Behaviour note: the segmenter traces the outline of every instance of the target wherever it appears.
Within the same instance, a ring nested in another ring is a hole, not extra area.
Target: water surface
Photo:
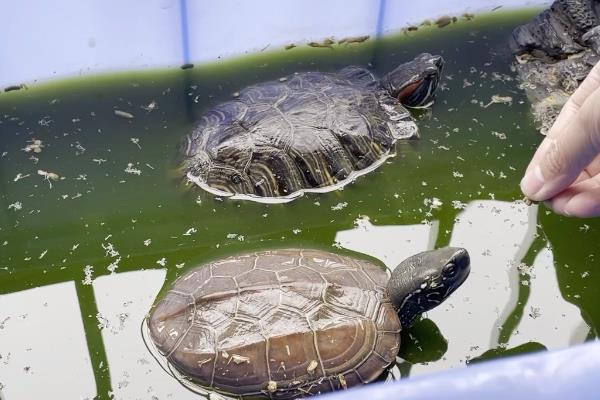
[[[0,95],[0,384],[7,398],[48,394],[41,375],[59,392],[78,397],[121,398],[193,398],[161,370],[143,346],[139,326],[159,290],[192,265],[248,250],[298,246],[319,248],[373,259],[392,268],[404,257],[427,248],[449,244],[466,246],[472,257],[472,276],[454,297],[404,333],[400,360],[391,375],[395,377],[461,366],[470,361],[535,350],[561,347],[596,337],[600,319],[600,301],[594,289],[600,282],[597,266],[600,223],[596,220],[565,219],[540,208],[524,206],[518,186],[521,173],[541,138],[533,126],[525,96],[519,91],[505,43],[512,28],[532,17],[532,12],[491,14],[442,28],[431,28],[332,49],[294,48],[183,70],[135,72],[47,83]],[[378,77],[421,52],[440,53],[446,60],[445,76],[431,112],[416,112],[422,140],[397,143],[397,155],[378,169],[336,192],[306,195],[288,204],[269,205],[219,198],[185,185],[176,168],[176,149],[179,139],[191,130],[194,122],[208,107],[229,99],[244,86],[301,71],[334,71],[349,64],[370,65]],[[51,367],[56,356],[80,370],[84,379],[70,379],[68,371]],[[23,150],[36,139],[42,141],[41,153]],[[513,98],[509,103],[491,103],[494,95]],[[115,109],[134,115],[132,120],[115,115]],[[39,171],[58,175],[56,181]]]

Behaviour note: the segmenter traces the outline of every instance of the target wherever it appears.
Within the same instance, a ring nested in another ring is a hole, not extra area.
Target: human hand
[[[586,78],[565,104],[554,124],[538,148],[531,161],[520,184],[522,192],[531,200],[544,202],[557,213],[569,216],[586,217],[600,216],[600,61],[594,67]]]

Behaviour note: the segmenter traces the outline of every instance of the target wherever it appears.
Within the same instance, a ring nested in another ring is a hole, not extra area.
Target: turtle
[[[509,39],[509,48],[515,56],[515,68],[520,78],[521,84],[532,104],[532,111],[537,127],[542,134],[546,134],[553,124],[562,107],[591,69],[600,59],[600,2],[596,0],[556,0],[549,8],[543,11],[529,22],[516,28]]]
[[[394,143],[399,139],[418,138],[418,128],[406,107],[428,107],[432,104],[444,63],[441,56],[423,53],[378,79],[366,67],[348,66],[335,73],[311,72],[296,73],[280,79],[250,86],[236,93],[233,99],[210,108],[199,120],[189,134],[180,143],[181,172],[189,181],[216,195],[260,201],[290,201],[308,191],[325,192],[340,188],[355,178],[379,166],[393,151]]]
[[[374,381],[395,361],[399,350],[401,329],[408,327],[422,313],[439,305],[464,282],[470,272],[470,257],[464,248],[445,247],[418,253],[401,262],[390,275],[383,269],[370,261],[316,249],[274,249],[232,256],[195,267],[178,278],[153,308],[145,323],[150,344],[178,379],[189,388],[199,391],[203,388],[240,398],[290,399],[347,388]]]

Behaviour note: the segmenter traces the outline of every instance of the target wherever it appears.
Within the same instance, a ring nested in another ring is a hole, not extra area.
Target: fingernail
[[[533,197],[541,190],[544,185],[545,180],[539,166],[535,166],[533,169],[529,170],[521,181],[520,184],[521,189],[524,194],[533,200],[540,200]]]

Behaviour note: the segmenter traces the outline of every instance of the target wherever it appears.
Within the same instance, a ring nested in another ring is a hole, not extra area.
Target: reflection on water
[[[96,388],[75,287],[73,281],[56,284],[17,292],[0,296],[0,388],[7,400],[16,399],[91,399],[96,396]]]
[[[519,273],[517,266],[533,242],[536,228],[537,206],[528,207],[524,204],[488,200],[470,202],[458,216],[451,235],[450,245],[465,247],[471,255],[471,274],[465,283],[444,303],[426,314],[437,326],[449,343],[445,357],[435,362],[415,365],[411,372],[416,373],[465,364],[467,360],[497,346],[499,333],[503,324],[515,308],[519,292]],[[356,229],[339,232],[335,239],[341,246],[376,257],[392,268],[408,256],[432,247],[437,235],[437,224],[402,226],[373,226],[366,217],[358,220]]]
[[[198,399],[197,394],[191,392],[162,370],[150,353],[141,339],[140,328],[145,317],[164,283],[166,270],[143,270],[116,274],[100,277],[94,280],[93,286],[99,313],[98,318],[103,327],[102,334],[111,375],[111,385],[115,399],[141,399],[145,398]]]
[[[451,235],[450,245],[464,247],[469,251],[471,258],[471,274],[464,284],[443,304],[426,314],[436,323],[444,336],[448,338],[449,346],[445,356],[433,366],[429,365],[426,369],[416,365],[412,372],[430,371],[434,369],[443,369],[463,364],[488,349],[496,347],[501,326],[515,307],[519,291],[517,265],[533,241],[535,232],[537,207],[528,207],[522,203],[512,203],[496,201],[475,201],[468,204],[458,217]]]
[[[424,315],[428,318],[403,331],[403,344],[398,365],[391,370],[394,377],[462,365],[470,359],[497,348],[499,332],[510,314],[517,308],[516,300],[523,285],[527,286],[529,294],[520,322],[506,345],[513,348],[536,340],[551,349],[583,341],[588,331],[576,307],[564,301],[558,288],[551,249],[546,247],[538,253],[532,266],[519,263],[534,241],[537,209],[523,204],[497,201],[473,201],[457,216],[449,245],[466,247],[471,254],[471,276],[444,304]],[[14,398],[34,398],[47,395],[50,387],[58,398],[74,398],[85,392],[92,398],[95,387],[74,285],[70,282],[0,296],[0,340],[2,344],[0,370],[5,393]],[[98,310],[97,321],[101,329],[114,397],[120,399],[153,397],[160,398],[194,399],[199,395],[188,390],[166,372],[150,354],[140,336],[140,326],[165,282],[166,271],[161,269],[119,273],[95,278],[92,284]],[[377,258],[392,269],[406,257],[432,247],[437,235],[437,222],[413,225],[373,225],[367,216],[357,219],[355,229],[338,231],[334,242],[339,246]],[[63,370],[55,368],[56,359],[78,371],[81,377],[75,383]],[[32,385],[22,385],[24,377]]]
[[[580,309],[593,337],[600,325],[600,274],[598,270],[600,223],[559,218],[540,209],[536,242],[536,208],[510,202],[519,197],[518,180],[540,138],[531,123],[529,107],[510,70],[510,56],[503,47],[511,30],[531,15],[495,13],[494,17],[476,16],[475,20],[384,39],[379,42],[331,49],[300,49],[190,69],[82,79],[0,95],[0,309],[0,388],[10,400],[23,394],[33,399],[41,388],[80,395],[125,398],[186,398],[188,392],[161,370],[143,346],[138,327],[162,285],[197,264],[236,253],[278,247],[309,247],[370,255],[392,269],[405,257],[434,246],[464,245],[473,257],[473,275],[446,303],[427,314],[427,322],[405,331],[401,355],[407,359],[393,369],[396,377],[465,364],[465,360],[509,346],[516,352],[580,342],[578,312],[561,298]],[[417,115],[422,140],[398,143],[396,157],[388,159],[384,165],[341,190],[322,195],[309,194],[284,206],[222,200],[198,190],[183,191],[172,163],[177,141],[192,129],[192,123],[201,113],[250,84],[308,70],[333,71],[347,65],[372,65],[378,77],[424,50],[446,57],[446,73],[431,113]],[[75,382],[48,366],[48,360],[56,356],[83,376]],[[487,104],[494,95],[511,96],[512,104]],[[24,150],[38,140],[44,145],[39,153]],[[113,110],[132,112],[134,119],[120,119]],[[44,343],[31,336],[34,328],[43,331]],[[59,174],[58,181],[36,171]],[[58,309],[53,306],[54,298],[65,298]],[[36,384],[47,376],[54,384]],[[541,344],[518,346],[529,341]]]
[[[356,227],[350,230],[345,230],[337,232],[335,239],[336,244],[347,249],[367,254],[380,260],[392,271],[400,262],[412,255],[433,248],[437,236],[438,222],[434,221],[428,224],[374,226],[367,217],[363,216],[355,221]]]
[[[554,260],[550,248],[546,247],[537,255],[532,266],[522,265],[520,274],[529,276],[528,280],[522,279],[520,284],[526,284],[530,290],[530,295],[524,307],[524,312],[521,320],[508,343],[508,347],[515,347],[533,341],[542,342],[547,349],[563,348],[568,345],[583,342],[588,334],[590,328],[581,317],[581,313],[577,307],[565,301],[561,295],[554,266]]]

